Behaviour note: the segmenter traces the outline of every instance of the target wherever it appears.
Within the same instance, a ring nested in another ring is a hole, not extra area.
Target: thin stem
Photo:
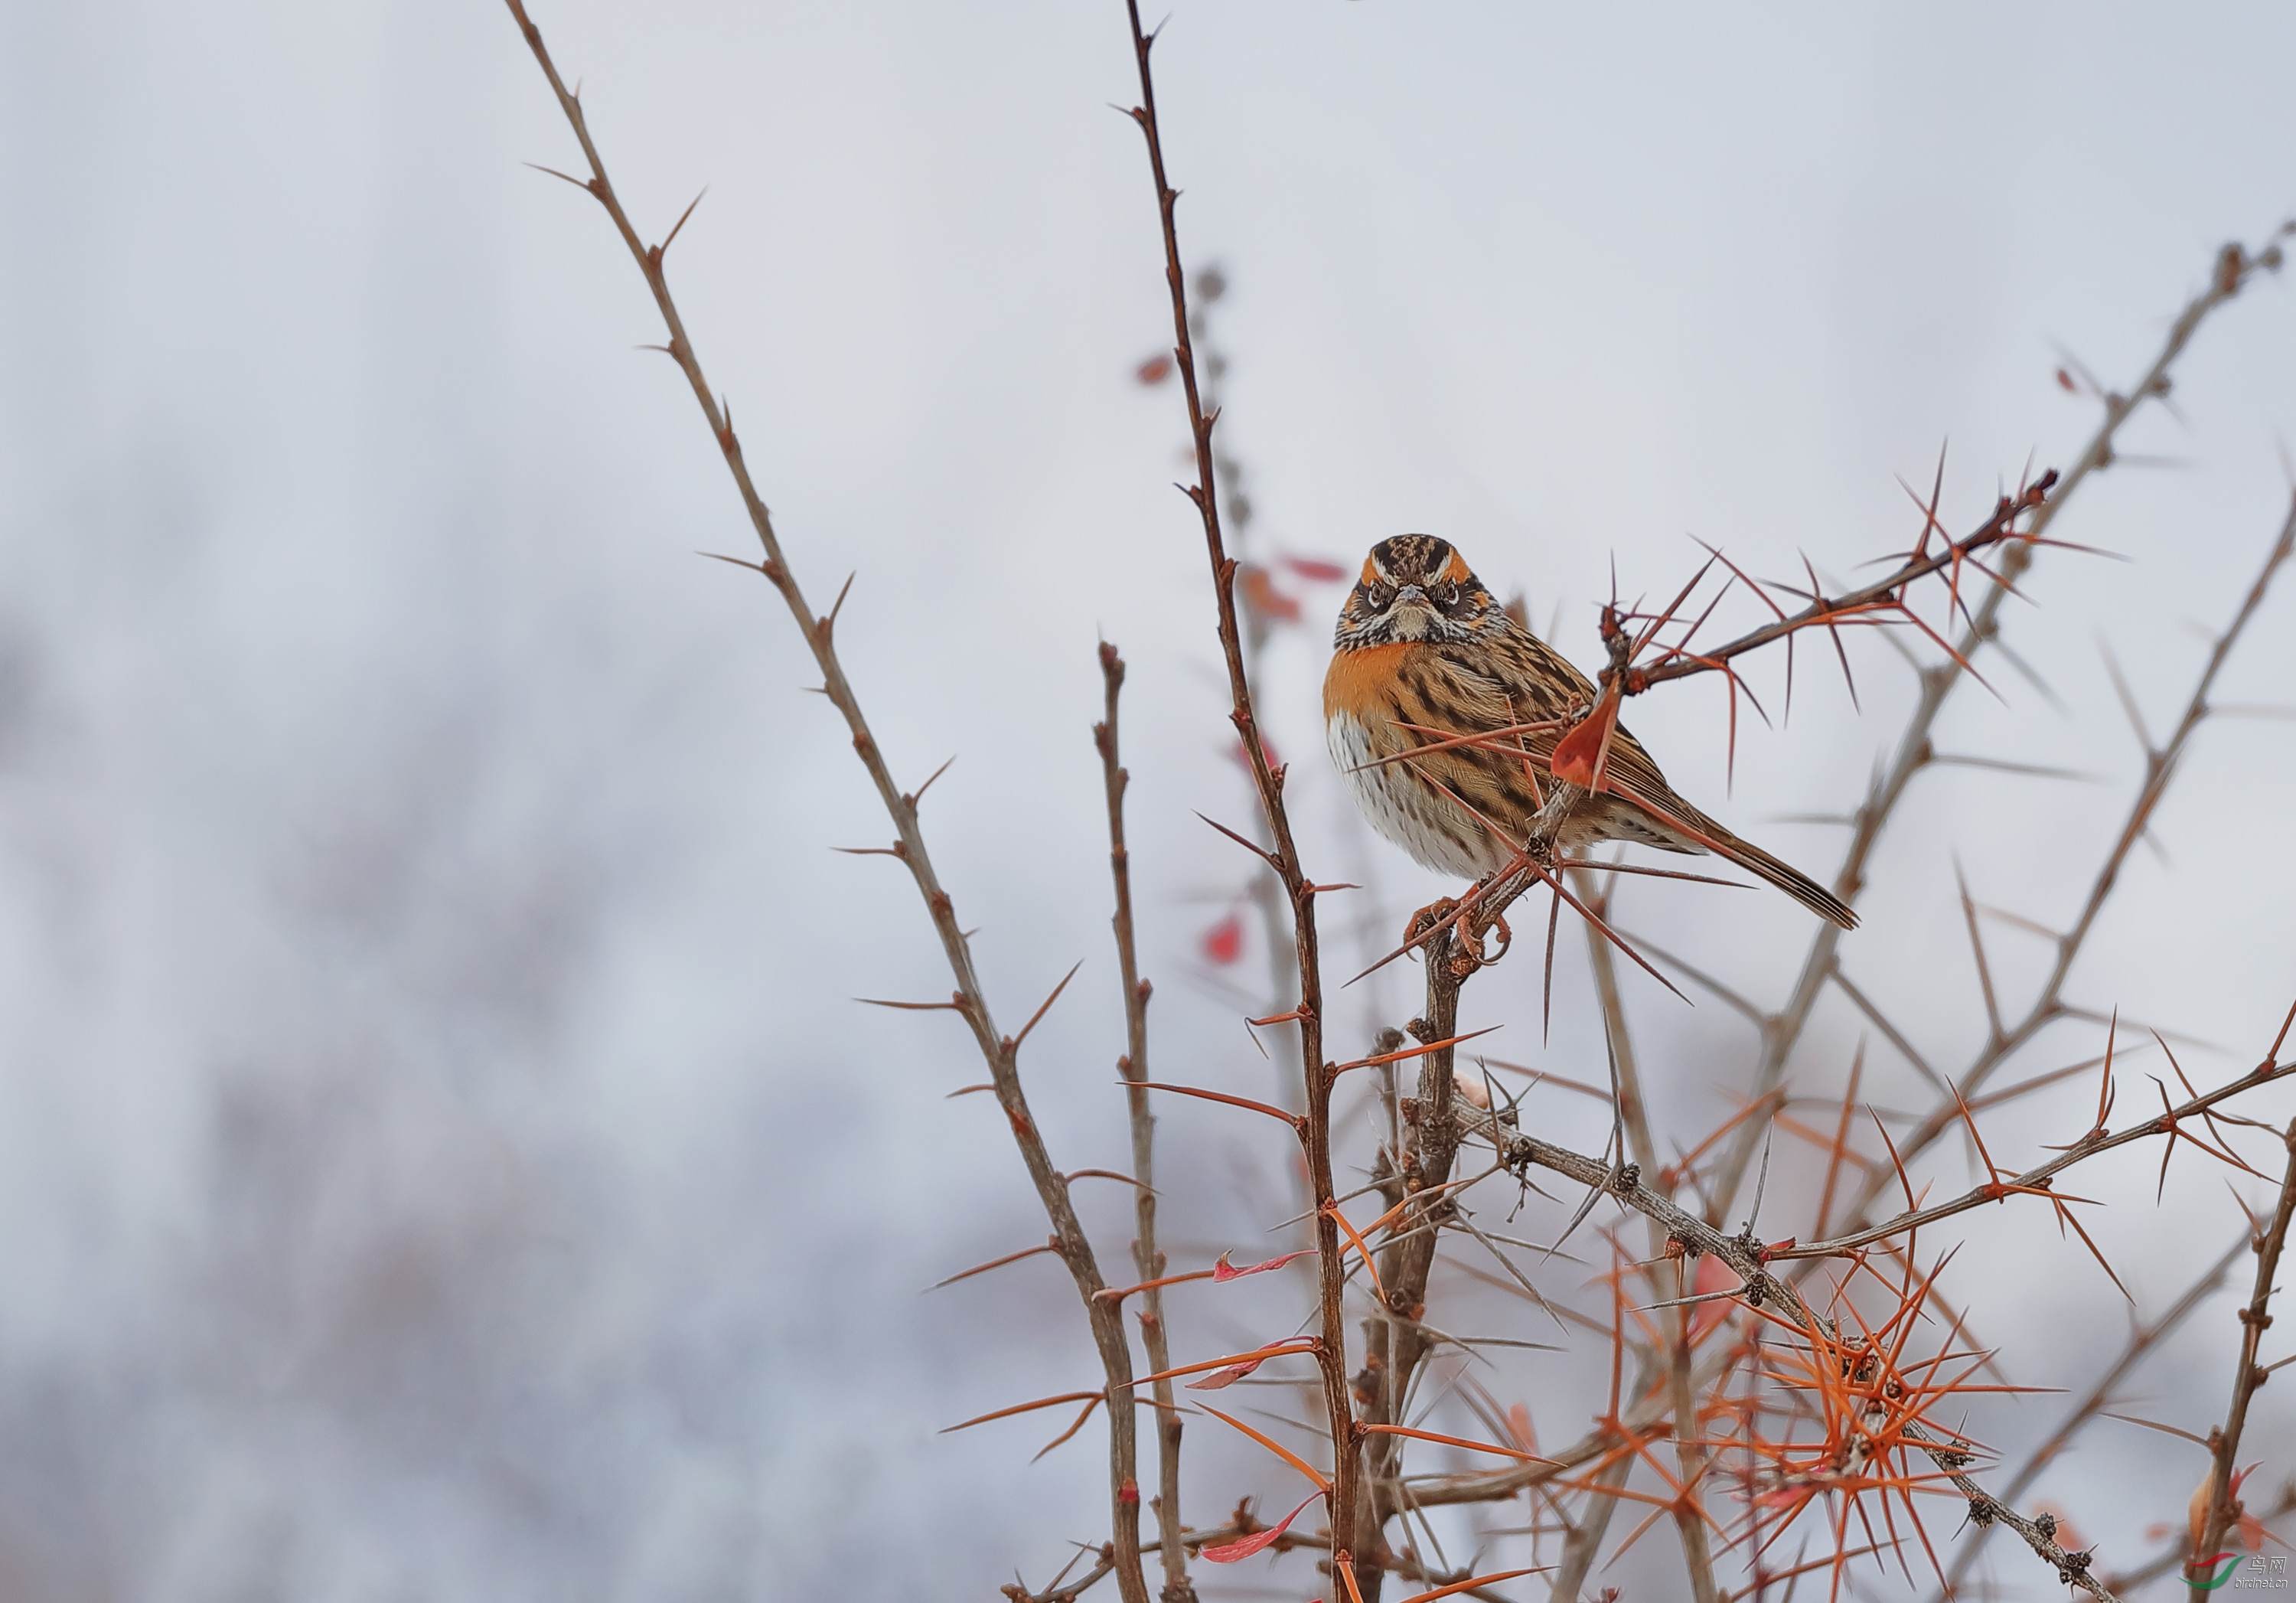
[[[1853,836],[1833,888],[1844,901],[1856,904],[1878,843],[1914,778],[1934,761],[1933,732],[1948,699],[1964,681],[1978,652],[1998,633],[2000,612],[2017,579],[2030,566],[2037,546],[2026,540],[2011,542],[2002,553],[2001,582],[1991,583],[1948,658],[1922,670],[1920,696],[1890,760],[1856,814]],[[2277,271],[2282,260],[2279,241],[2290,232],[2284,226],[2259,253],[2230,243],[2218,253],[2208,286],[2185,306],[2140,382],[2130,393],[2103,396],[2104,415],[2089,441],[2025,530],[2035,539],[2045,534],[2089,476],[2112,463],[2120,427],[2146,403],[2168,395],[2171,370],[2208,316],[2240,292],[2258,270]],[[1767,1024],[1751,1094],[1756,1099],[1775,1088],[1837,962],[1842,930],[1822,923],[1814,936],[1789,1001]],[[1710,1217],[1718,1222],[1727,1214],[1752,1159],[1756,1133],[1749,1128],[1734,1141],[1718,1171]]]
[[[522,0],[505,1],[581,147],[592,177],[578,185],[601,203],[644,277],[668,333],[667,351],[683,372],[718,443],[764,554],[756,568],[780,593],[824,677],[823,691],[848,724],[856,752],[899,835],[896,854],[909,869],[941,943],[956,986],[950,1007],[964,1016],[991,1073],[992,1082],[1087,1315],[1105,1376],[1110,1417],[1110,1494],[1116,1575],[1126,1603],[1148,1603],[1140,1559],[1131,1359],[1117,1307],[1095,1296],[1104,1285],[1088,1240],[1070,1204],[1066,1180],[1052,1162],[1029,1111],[1017,1067],[1018,1041],[998,1032],[950,897],[939,880],[920,827],[915,800],[898,789],[833,647],[833,618],[816,616],[788,565],[768,512],[756,490],[732,422],[707,380],[666,281],[663,247],[644,245],[611,182],[577,96],[568,89]]]
[[[1718,1591],[1706,1523],[1693,1500],[1706,1471],[1706,1453],[1702,1444],[1689,1333],[1691,1310],[1677,1305],[1659,1310],[1680,1478],[1686,1493],[1673,1511],[1695,1603],[1717,1603]],[[1586,930],[1592,971],[1615,1072],[1616,1107],[1636,1163],[1642,1172],[1656,1178],[1661,1166],[1639,1079],[1638,1063],[1627,1022],[1613,952],[1591,922]],[[1582,869],[1573,873],[1580,896],[1597,917],[1609,921],[1609,890]],[[1648,1221],[1649,1250],[1654,1259],[1664,1255],[1667,1238],[1654,1220]],[[1688,1258],[1677,1254],[1674,1260],[1688,1280]],[[1677,1295],[1687,1295],[1686,1282]]]
[[[2263,1333],[2272,1322],[2269,1311],[2278,1266],[2296,1208],[2296,1121],[2292,1121],[2284,1138],[2289,1161],[2269,1229],[2255,1245],[2259,1260],[2251,1302],[2238,1313],[2242,1328],[2241,1356],[2225,1424],[2210,1434],[2212,1464],[2209,1484],[2205,1528],[2198,1549],[2190,1559],[2203,1564],[2243,1512],[2234,1494],[2234,1468],[2253,1392],[2266,1380],[2267,1372],[2257,1362]]]
[[[1710,1254],[1718,1257],[1742,1279],[1748,1305],[1765,1304],[1780,1309],[1788,1319],[1838,1347],[1841,1335],[1833,1323],[1808,1307],[1792,1284],[1768,1272],[1771,1254],[1750,1233],[1730,1237],[1631,1176],[1597,1159],[1508,1129],[1488,1113],[1470,1107],[1456,1112],[1469,1133],[1492,1141],[1518,1172],[1527,1164],[1561,1173],[1653,1221],[1691,1256]],[[1950,1484],[1984,1516],[2011,1529],[2065,1582],[2103,1603],[2112,1603],[2112,1593],[2087,1570],[2088,1555],[2069,1552],[2054,1539],[2053,1525],[2028,1519],[1995,1497],[1967,1472],[1968,1454],[1916,1423],[1907,1422],[1899,1433],[1935,1463],[1940,1482]],[[1560,1472],[1554,1465],[1537,1465],[1512,1478],[1514,1486],[1536,1484]],[[1421,1493],[1421,1502],[1482,1500],[1472,1497],[1441,1498]],[[1484,1486],[1497,1485],[1500,1477],[1486,1477]]]
[[[1858,1248],[1986,1204],[2001,1203],[2020,1191],[2046,1194],[2051,1180],[2077,1164],[2106,1151],[2157,1135],[2177,1140],[2176,1126],[2200,1118],[2223,1102],[2296,1073],[2296,1057],[2278,1065],[2267,1063],[2234,1081],[2115,1132],[2094,1130],[2057,1156],[2013,1177],[1983,1182],[1961,1196],[1946,1202],[1901,1213],[1884,1221],[1824,1240],[1794,1245],[1770,1254],[1774,1261],[1822,1258],[1852,1254]],[[1899,1145],[1899,1157],[1908,1156],[1916,1147],[1910,1142]],[[1894,1167],[1880,1171],[1894,1180]]]
[[[1549,1603],[1575,1603],[1604,1539],[1611,1518],[1620,1500],[1603,1489],[1622,1487],[1636,1463],[1632,1455],[1620,1455],[1595,1476],[1594,1487],[1579,1525],[1567,1532],[1562,1560],[1552,1585]]]
[[[2035,1480],[2111,1402],[2117,1390],[2139,1362],[2219,1287],[2234,1258],[2251,1243],[2244,1234],[2154,1322],[2135,1328],[2120,1357],[2046,1441],[2035,1450],[2000,1495],[2002,1500],[2013,1506]],[[1938,1596],[1937,1603],[1958,1596],[1962,1582],[1985,1544],[1992,1526],[1976,1526],[1962,1546]]]
[[[1236,563],[1225,549],[1212,435],[1215,419],[1204,407],[1192,346],[1186,280],[1177,240],[1175,212],[1178,195],[1167,180],[1151,65],[1152,37],[1141,28],[1137,0],[1126,0],[1142,101],[1131,112],[1144,138],[1156,193],[1173,314],[1176,359],[1186,401],[1199,478],[1186,491],[1201,516],[1211,571],[1221,644],[1231,690],[1232,717],[1275,847],[1269,859],[1291,903],[1300,982],[1298,1021],[1305,1097],[1300,1129],[1316,1209],[1321,1338],[1317,1357],[1333,1458],[1331,1515],[1334,1570],[1352,1561],[1359,1545],[1356,1520],[1361,1463],[1347,1368],[1344,1308],[1345,1271],[1333,1204],[1331,1099],[1335,1075],[1323,1054],[1323,999],[1313,884],[1303,875],[1282,793],[1283,773],[1272,768],[1256,719],[1240,633],[1235,593]]]
[[[2232,620],[2216,640],[2174,730],[2163,745],[2146,753],[2144,775],[2113,844],[2092,882],[2076,920],[2058,940],[2055,959],[2034,1001],[2016,1023],[1989,1039],[1956,1082],[1958,1099],[1948,1094],[1899,1146],[1899,1157],[1908,1160],[1959,1125],[1961,1102],[1975,1097],[1993,1073],[2051,1023],[2065,1015],[2062,991],[2118,881],[2121,867],[2144,835],[2175,777],[2194,737],[2212,714],[2210,697],[2222,668],[2259,611],[2276,575],[2296,554],[2296,496],[2292,496],[2290,509],[2261,566]],[[1891,1183],[1894,1171],[1877,1169],[1867,1178],[1845,1218],[1857,1219]],[[2112,1139],[2114,1144],[2145,1133],[2142,1126]],[[2033,1171],[2044,1177],[2064,1166],[2062,1161]],[[2080,1156],[2103,1148],[2081,1147]]]
[[[1119,762],[1119,703],[1127,668],[1115,645],[1103,642],[1098,649],[1105,686],[1105,719],[1094,728],[1095,743],[1103,761],[1114,892],[1113,929],[1126,1010],[1128,1050],[1118,1065],[1127,1081],[1132,1144],[1132,1179],[1136,1181],[1135,1265],[1143,1281],[1154,1282],[1165,1275],[1168,1261],[1157,1243],[1153,1158],[1154,1118],[1144,1083],[1148,1078],[1147,1006],[1152,988],[1138,973],[1123,801],[1130,777]],[[1151,1372],[1162,1377],[1152,1384],[1158,1423],[1159,1491],[1156,1505],[1164,1579],[1163,1603],[1193,1603],[1196,1594],[1188,1575],[1180,1496],[1180,1451],[1184,1426],[1168,1372],[1172,1367],[1160,1287],[1152,1284],[1143,1293],[1139,1319]]]

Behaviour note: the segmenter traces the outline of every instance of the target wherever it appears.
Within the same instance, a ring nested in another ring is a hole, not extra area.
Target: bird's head
[[[1335,632],[1334,646],[1343,650],[1392,644],[1460,642],[1505,622],[1505,612],[1447,540],[1423,534],[1406,534],[1382,541],[1370,550],[1357,583],[1342,606]]]

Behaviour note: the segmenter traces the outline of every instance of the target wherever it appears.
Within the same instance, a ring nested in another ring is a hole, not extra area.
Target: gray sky
[[[987,1595],[1021,1565],[1039,1582],[1105,1516],[1088,1441],[1028,1467],[1048,1430],[932,1432],[985,1409],[1089,1380],[1080,1321],[1040,1263],[926,1299],[918,1288],[1042,1235],[1009,1142],[948,1021],[857,1007],[947,989],[857,769],[777,600],[696,551],[743,552],[747,536],[649,304],[595,208],[521,164],[578,158],[506,14],[478,4],[0,4],[0,1587],[12,1596],[136,1599]],[[2139,371],[2226,239],[2260,237],[2296,205],[2283,7],[1562,7],[1232,0],[1176,9],[1159,48],[1184,245],[1232,288],[1228,443],[1247,464],[1267,547],[1349,562],[1405,528],[1451,538],[1593,661],[1592,605],[1666,590],[1721,543],[1751,571],[1844,574],[1917,528],[1898,477],[1924,484],[1949,444],[1946,515],[1981,517],[1999,485],[2069,460],[2094,423],[2052,376],[2068,354],[2116,384]],[[1089,728],[1100,634],[1133,661],[1128,751],[1159,1056],[1172,1075],[1266,1094],[1259,1060],[1197,943],[1242,867],[1191,814],[1238,819],[1222,694],[1171,390],[1129,377],[1168,338],[1120,7],[541,4],[537,12],[640,224],[653,236],[705,185],[673,282],[808,589],[857,575],[840,641],[896,772],[913,785],[954,752],[926,822],[1002,1013],[1015,1022],[1081,957],[1024,1065],[1062,1162],[1119,1164],[1119,1026]],[[2175,714],[2204,650],[2188,625],[2228,615],[2288,494],[2288,287],[2267,280],[2216,321],[2055,532],[2126,559],[2047,555],[2016,648],[2062,693],[2062,712],[2013,675],[1947,719],[1943,746],[2103,776],[2095,785],[2007,780],[1973,769],[1921,780],[1878,868],[1849,964],[1930,1055],[1965,1062],[1981,1029],[1953,863],[1982,901],[2060,920],[2130,794],[2139,758],[2101,666],[2109,640],[2156,730]],[[2202,740],[2071,989],[2220,1047],[2184,1053],[2196,1078],[2244,1067],[2292,995],[2291,724],[2226,722]],[[1910,699],[1910,675],[1879,642],[1861,642],[1861,711],[1807,670],[1780,730],[1743,724],[1726,797],[1722,704],[1693,686],[1636,710],[1683,790],[1822,877],[1841,833],[1775,816],[1851,804]],[[2021,1383],[2079,1386],[2125,1305],[2045,1216],[2003,1211],[1950,1281]],[[1270,727],[1324,880],[1368,875],[1377,933],[1441,888],[1348,823],[1316,726],[1330,588],[1268,665]],[[2093,1229],[2154,1311],[2238,1225],[2217,1174],[2097,1165]],[[1256,1254],[1286,1208],[1282,1155],[1258,1131],[1175,1110],[1176,1252]],[[2197,1450],[2107,1422],[2037,1492],[2132,1559],[2188,1495]],[[1628,919],[1768,1000],[1782,995],[1808,929],[1783,898],[1637,884]],[[1646,1054],[1669,1078],[1666,1136],[1693,1140],[1727,1113],[1751,1050],[1726,1008],[1632,997]],[[1496,1051],[1599,1077],[1574,945],[1550,1042],[1526,961],[1477,999]],[[2131,1389],[2154,1415],[2200,1430],[2222,1408],[2233,1325],[2221,1306]],[[2233,665],[2221,700],[2285,700],[2294,600],[2282,594]],[[1281,1493],[1259,1460],[1202,1441],[1191,1517]],[[2082,1128],[2092,1088],[2002,1119],[2019,1155]],[[1185,1344],[1291,1318],[1281,1296],[1176,1312]],[[1821,1017],[1800,1073],[1839,1096],[1858,1022]],[[1509,1371],[1558,1439],[1584,1427],[1556,1369]],[[2287,1400],[2267,1391],[2251,1439],[2276,1479],[2289,1470]],[[1407,997],[1407,978],[1357,988],[1345,1040]],[[2055,1405],[2001,1404],[1988,1440],[2038,1440]],[[2043,948],[1992,934],[2006,988],[2029,989]],[[2087,1026],[2062,1026],[2019,1073],[2097,1049]],[[1124,1242],[1121,1198],[1093,1197],[1104,1257]],[[1877,1101],[1919,1083],[1878,1047]],[[1304,1568],[1235,1578],[1308,1596]],[[1552,1110],[1570,1139],[1600,1142],[1580,1110]],[[1962,1155],[1939,1150],[1941,1190],[1966,1183]]]

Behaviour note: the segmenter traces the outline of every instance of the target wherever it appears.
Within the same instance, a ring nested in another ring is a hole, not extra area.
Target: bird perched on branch
[[[1445,539],[1409,533],[1375,545],[1339,616],[1324,695],[1329,751],[1374,829],[1436,872],[1480,879],[1514,861],[1535,832],[1541,850],[1578,851],[1603,841],[1630,842],[1677,852],[1721,854],[1846,930],[1857,917],[1839,898],[1785,863],[1742,840],[1677,794],[1641,744],[1613,721],[1615,708],[1596,719],[1600,693],[1584,674],[1509,616]]]

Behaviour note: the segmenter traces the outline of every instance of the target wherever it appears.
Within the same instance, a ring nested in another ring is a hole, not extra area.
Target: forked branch
[[[1151,1372],[1161,1377],[1152,1383],[1159,1449],[1158,1515],[1164,1603],[1194,1603],[1195,1594],[1188,1575],[1180,1496],[1180,1452],[1184,1426],[1174,1399],[1168,1331],[1164,1323],[1161,1286],[1168,1262],[1156,1239],[1157,1195],[1154,1189],[1153,1117],[1148,1095],[1147,1008],[1152,987],[1139,975],[1132,906],[1130,860],[1125,831],[1124,798],[1130,777],[1120,762],[1118,710],[1127,667],[1115,646],[1103,641],[1098,649],[1104,681],[1104,719],[1094,728],[1095,744],[1102,760],[1109,825],[1114,899],[1112,924],[1126,1012],[1128,1048],[1118,1067],[1127,1081],[1136,1188],[1135,1265],[1144,1284],[1139,1320]]]
[[[2119,432],[2136,412],[2168,397],[2172,370],[2198,331],[2215,312],[2239,295],[2259,272],[2277,273],[2284,264],[2283,244],[2296,223],[2277,228],[2257,251],[2233,242],[2218,251],[2206,285],[2184,306],[2143,375],[2128,391],[2102,394],[2103,414],[2088,442],[2024,529],[2028,538],[2006,544],[1997,572],[1945,659],[1922,670],[1920,695],[1890,760],[1855,814],[1851,840],[1832,889],[1846,901],[1855,905],[1880,840],[1915,778],[1935,762],[1934,734],[1941,713],[1980,651],[1998,635],[2001,608],[2032,561],[2038,543],[2080,488],[2115,459]],[[1842,931],[1822,924],[1813,936],[1791,997],[1767,1024],[1750,1096],[1758,1098],[1775,1089],[1837,964]],[[1748,1129],[1732,1144],[1715,1180],[1710,1217],[1718,1221],[1730,1210],[1753,1156],[1757,1133]]]
[[[948,893],[940,884],[919,824],[915,798],[898,790],[833,648],[832,617],[815,615],[788,563],[767,509],[756,490],[729,416],[705,375],[665,278],[663,246],[645,246],[610,180],[578,97],[568,89],[522,0],[504,0],[581,147],[591,177],[575,182],[601,203],[644,278],[668,331],[667,351],[685,376],[726,464],[763,554],[754,566],[780,594],[824,677],[823,691],[848,724],[855,750],[898,831],[900,860],[907,867],[943,948],[956,988],[950,1006],[964,1017],[990,1072],[995,1089],[1082,1301],[1105,1374],[1110,1418],[1110,1486],[1114,1569],[1125,1603],[1148,1603],[1140,1556],[1131,1360],[1118,1307],[1095,1296],[1104,1287],[1092,1249],[1070,1203],[1066,1180],[1048,1156],[1018,1076],[1018,1040],[999,1034]]]
[[[1213,437],[1216,419],[1203,406],[1192,343],[1186,279],[1177,234],[1177,191],[1168,183],[1150,62],[1154,39],[1141,26],[1137,0],[1126,0],[1142,99],[1130,112],[1145,140],[1160,217],[1175,331],[1174,358],[1185,394],[1197,471],[1197,482],[1185,487],[1201,518],[1211,572],[1220,640],[1231,692],[1231,718],[1253,778],[1274,846],[1267,858],[1292,905],[1300,984],[1297,1016],[1305,1097],[1300,1129],[1309,1175],[1318,1248],[1321,1341],[1317,1357],[1333,1461],[1330,1508],[1334,1569],[1347,1575],[1361,1544],[1357,1531],[1359,1453],[1347,1369],[1344,1304],[1345,1276],[1333,1197],[1331,1100],[1335,1074],[1323,1054],[1324,1007],[1314,884],[1303,874],[1283,795],[1283,771],[1273,768],[1258,725],[1241,637],[1235,588],[1238,564],[1225,550]]]

